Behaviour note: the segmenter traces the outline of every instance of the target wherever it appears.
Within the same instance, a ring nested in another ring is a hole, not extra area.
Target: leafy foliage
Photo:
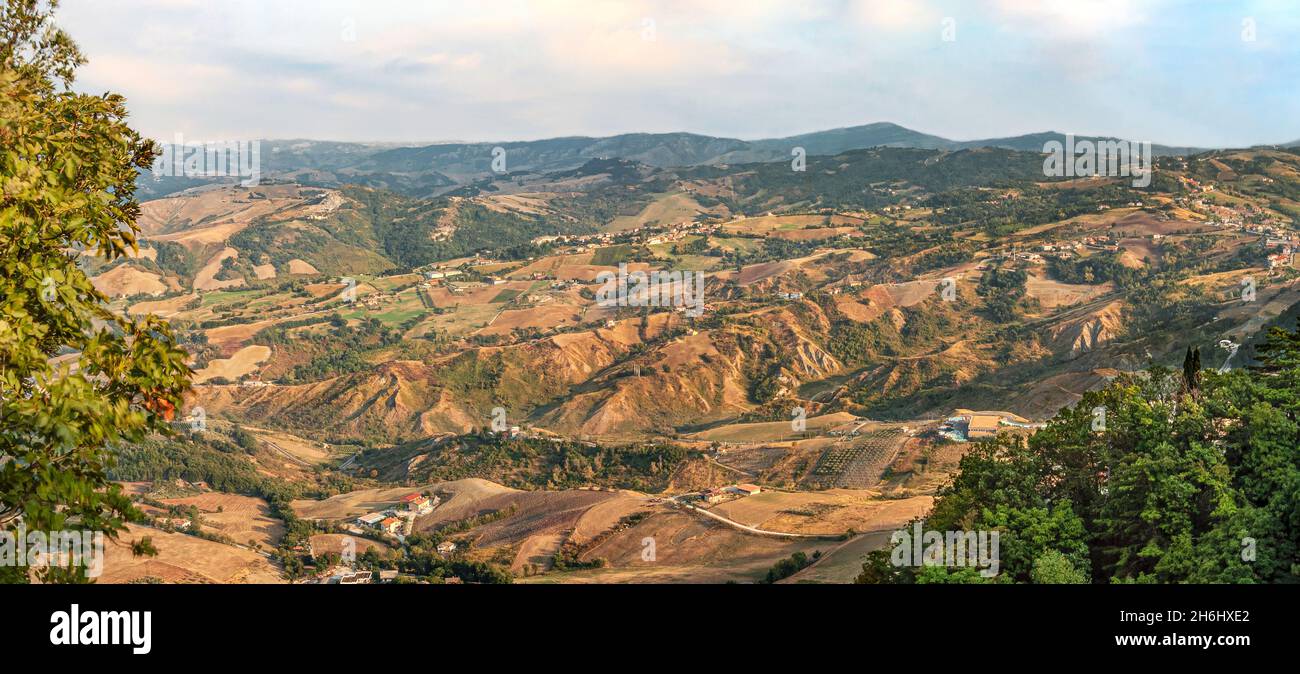
[[[127,125],[124,101],[119,95],[90,96],[68,92],[74,69],[83,61],[69,37],[47,22],[56,3],[19,0],[0,7],[0,195],[0,447],[0,527],[11,528],[21,519],[29,530],[84,529],[116,536],[131,511],[130,502],[107,479],[112,443],[143,438],[150,430],[165,430],[191,374],[169,326],[156,317],[126,318],[108,311],[108,299],[94,288],[69,251],[92,249],[111,261],[134,249],[139,206],[134,197],[136,174],[151,165],[156,148]],[[82,569],[41,569],[38,579],[60,582],[85,580]],[[26,568],[0,568],[0,580],[26,582]],[[75,370],[51,359],[77,353]]]
[[[1140,376],[1122,376],[1104,390],[1087,393],[1080,405],[1063,411],[1028,441],[1007,435],[978,445],[961,460],[961,472],[936,502],[925,524],[931,530],[1000,530],[1002,582],[1191,583],[1292,583],[1300,579],[1300,333],[1273,328],[1259,350],[1261,363],[1256,369],[1222,373],[1195,369],[1196,352],[1190,352],[1183,373],[1156,368]],[[921,582],[923,571],[890,566],[887,551],[868,560],[859,582]],[[1101,430],[1093,430],[1098,409],[1105,411]]]

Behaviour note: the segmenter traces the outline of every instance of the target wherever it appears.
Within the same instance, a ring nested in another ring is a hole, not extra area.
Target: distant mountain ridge
[[[355,183],[420,196],[439,194],[495,173],[493,161],[504,149],[504,173],[570,171],[593,159],[624,159],[659,168],[790,161],[796,148],[802,148],[807,155],[833,155],[853,150],[888,147],[952,151],[988,147],[1040,153],[1049,140],[1064,141],[1064,133],[1051,131],[1000,138],[959,141],[917,131],[889,122],[880,122],[777,138],[746,140],[682,132],[664,133],[630,133],[604,137],[571,136],[527,141],[479,142],[448,142],[407,148],[394,143],[355,143],[293,139],[261,140],[262,176],[327,186]],[[142,197],[155,197],[199,184],[189,179],[155,181],[141,180]],[[1194,154],[1212,149],[1152,144],[1153,153],[1164,156]],[[1078,140],[1125,140],[1113,137],[1078,135]]]
[[[593,158],[616,158],[633,160],[660,168],[777,161],[790,159],[797,146],[810,155],[832,155],[852,150],[886,147],[951,150],[993,147],[1026,151],[1040,151],[1048,140],[1064,140],[1065,134],[1053,131],[1004,138],[958,141],[916,131],[887,121],[871,124],[820,131],[786,137],[750,141],[688,133],[634,133],[603,137],[568,137],[529,141],[441,144],[415,148],[398,148],[377,153],[355,168],[362,170],[393,172],[416,171],[433,169],[453,177],[481,175],[490,171],[494,147],[506,150],[506,172],[519,170],[542,171],[570,169]],[[1153,150],[1160,155],[1191,154],[1207,149],[1153,144]],[[1113,137],[1081,136],[1077,138],[1109,139]]]

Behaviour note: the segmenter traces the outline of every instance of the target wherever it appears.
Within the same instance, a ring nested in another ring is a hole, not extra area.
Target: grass
[[[761,249],[763,245],[763,240],[755,238],[714,236],[711,240],[725,251],[739,251],[745,253],[752,253]]]
[[[261,293],[266,292],[264,289],[247,289],[249,290],[229,291],[224,290],[205,292],[201,294],[202,307],[209,307],[226,303],[236,303],[247,304],[249,300],[256,297]]]
[[[523,291],[510,289],[506,288],[499,293],[491,300],[491,303],[506,303],[511,301],[523,293]]]
[[[652,222],[666,224],[688,220],[704,209],[689,195],[678,192],[664,194],[648,204],[636,216],[620,216],[615,218],[605,227],[605,231],[618,232],[633,229]]]
[[[383,277],[378,277],[365,281],[370,285],[381,291],[388,291],[395,287],[402,285],[408,285],[419,280],[420,276],[417,274],[404,274],[402,275]]]
[[[391,325],[400,325],[412,318],[418,316],[422,316],[429,312],[422,307],[409,308],[403,307],[397,307],[381,313],[375,314],[374,317],[386,324]]]
[[[456,311],[433,316],[425,324],[430,325],[442,332],[453,335],[462,335],[476,331],[488,323],[499,312],[499,306],[489,305],[461,305]]]
[[[672,266],[673,270],[692,271],[714,271],[721,268],[721,258],[701,255],[684,255],[671,258],[673,259]]]
[[[597,249],[593,255],[591,262],[592,265],[603,266],[609,266],[616,265],[621,262],[626,262],[631,261],[635,253],[635,248],[629,244],[620,244],[618,245],[610,246]]]
[[[249,302],[245,308],[249,309],[266,308],[278,308],[293,298],[293,294],[286,292],[273,292]]]

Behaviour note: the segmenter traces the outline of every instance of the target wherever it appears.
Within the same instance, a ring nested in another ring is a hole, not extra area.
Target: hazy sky
[[[959,140],[1047,130],[1104,134],[1171,144],[1213,146],[1281,142],[1300,139],[1300,14],[1294,1],[1212,2],[1189,0],[849,0],[798,3],[794,0],[568,1],[291,0],[64,0],[57,17],[91,59],[79,74],[78,89],[125,93],[137,128],[167,141],[179,132],[192,141],[279,138],[406,141],[535,139],[552,136],[677,131],[756,139],[885,120]]]

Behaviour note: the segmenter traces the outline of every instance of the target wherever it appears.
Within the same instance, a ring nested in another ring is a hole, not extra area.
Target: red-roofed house
[[[438,503],[438,499],[427,497],[417,493],[413,493],[405,496],[401,499],[407,510],[418,515],[422,515],[430,513]]]

